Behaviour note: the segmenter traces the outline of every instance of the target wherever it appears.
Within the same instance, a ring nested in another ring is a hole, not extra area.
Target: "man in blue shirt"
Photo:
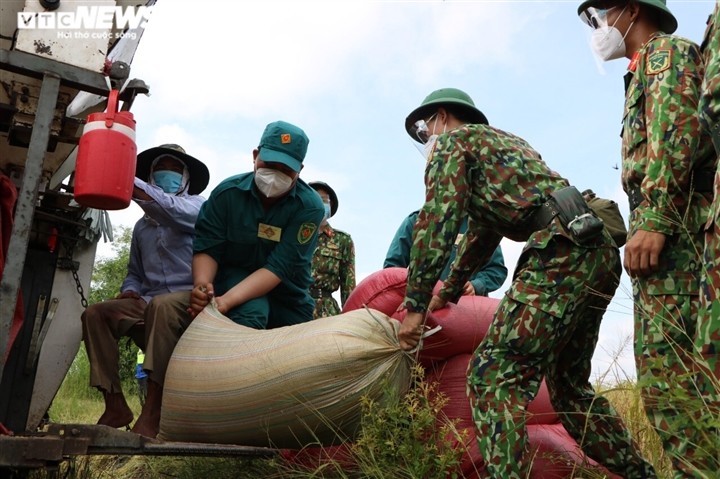
[[[142,323],[148,307],[156,297],[183,291],[187,298],[192,287],[191,261],[194,225],[204,199],[199,195],[209,183],[209,171],[203,163],[189,155],[179,145],[167,144],[144,151],[138,155],[133,194],[133,199],[146,213],[134,226],[127,274],[117,298],[90,305],[82,315],[83,336],[90,364],[90,385],[99,389],[104,395],[105,410],[97,423],[114,427],[128,426],[134,417],[122,392],[119,371],[119,340],[128,335],[141,349],[145,349],[145,333]]]
[[[254,171],[227,178],[216,187],[201,209],[195,228],[192,264],[193,284],[188,315],[186,299],[176,296],[155,306],[156,312],[145,317],[149,328],[145,367],[149,375],[147,400],[133,432],[153,438],[159,433],[160,411],[165,375],[174,347],[191,321],[214,297],[219,311],[237,323],[252,328],[265,329],[302,323],[313,319],[314,302],[309,293],[312,257],[316,246],[319,226],[324,217],[324,206],[318,194],[299,177],[309,141],[303,130],[289,123],[278,121],[267,125],[258,147],[253,151]]]
[[[477,295],[486,296],[491,292],[499,289],[507,277],[508,271],[504,264],[504,258],[500,246],[498,246],[489,260],[483,267],[473,274],[469,281],[465,285],[462,295]],[[383,268],[396,267],[409,267],[410,253],[413,241],[413,229],[418,216],[419,209],[407,216],[398,229],[387,252]],[[440,277],[443,282],[450,272],[450,267],[455,258],[458,243],[467,229],[467,218],[461,224],[458,237],[454,244],[448,261]]]

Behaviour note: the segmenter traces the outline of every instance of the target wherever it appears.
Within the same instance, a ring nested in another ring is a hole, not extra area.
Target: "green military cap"
[[[331,218],[335,214],[338,208],[338,198],[335,192],[327,183],[319,181],[314,181],[307,184],[317,191],[318,190],[325,190],[330,198],[331,213],[330,214]]]
[[[456,108],[461,108],[466,114],[471,123],[488,124],[488,120],[482,112],[476,108],[472,98],[466,93],[461,90],[454,88],[443,88],[432,92],[424,99],[420,106],[411,112],[407,117],[405,121],[405,128],[409,135],[414,139],[413,131],[415,123],[426,116],[437,107],[444,105],[452,105]]]
[[[422,103],[409,114],[405,120],[405,129],[414,140],[413,129],[415,122],[428,115],[431,111],[440,106],[445,105],[453,105],[453,107],[462,109],[466,114],[471,123],[481,123],[487,126],[488,122],[487,119],[483,113],[475,107],[475,104],[467,93],[456,88],[442,88],[433,92],[426,96]]]
[[[307,151],[309,140],[304,131],[298,127],[289,123],[282,121],[277,121],[267,125],[260,140],[259,149],[259,156],[262,161],[281,163],[291,168],[296,172],[300,172]]]
[[[670,34],[676,31],[678,24],[676,19],[667,6],[666,0],[634,0],[639,3],[654,8],[660,15],[660,29],[666,33]],[[578,8],[578,15],[582,14],[588,7],[602,8],[598,5],[604,4],[603,0],[586,0],[582,2]],[[620,5],[626,4],[627,2],[619,2]]]

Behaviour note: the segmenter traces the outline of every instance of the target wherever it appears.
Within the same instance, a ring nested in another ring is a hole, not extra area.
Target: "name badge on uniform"
[[[264,239],[279,242],[281,238],[282,229],[271,225],[260,223],[258,227],[258,237]]]

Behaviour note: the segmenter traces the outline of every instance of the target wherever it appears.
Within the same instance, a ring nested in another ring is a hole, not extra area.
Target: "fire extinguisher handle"
[[[119,91],[115,89],[111,89],[108,97],[107,110],[107,114],[105,120],[105,125],[108,129],[112,127],[115,119],[115,115],[118,110],[118,103]]]

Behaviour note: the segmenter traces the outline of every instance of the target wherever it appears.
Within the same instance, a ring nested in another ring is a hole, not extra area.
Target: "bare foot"
[[[150,438],[156,438],[159,432],[160,416],[159,411],[155,412],[148,411],[145,407],[141,414],[131,430],[131,432]]]
[[[105,403],[105,411],[98,420],[96,424],[105,425],[115,428],[127,427],[132,421],[134,417],[133,413],[127,404],[122,393],[104,393]]]
[[[133,412],[129,410],[125,413],[118,413],[105,411],[102,416],[98,419],[97,424],[100,425],[106,425],[115,428],[120,428],[128,426],[132,421],[134,417]]]

